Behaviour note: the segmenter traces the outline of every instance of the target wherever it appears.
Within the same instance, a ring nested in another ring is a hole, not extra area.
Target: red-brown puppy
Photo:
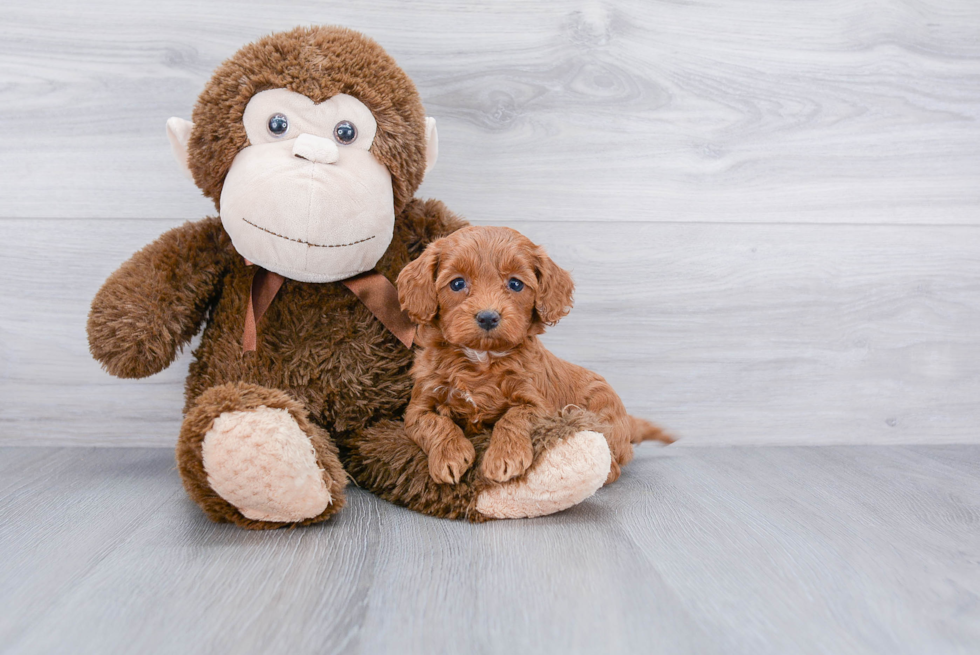
[[[438,482],[455,484],[474,461],[475,451],[467,437],[492,429],[490,444],[481,463],[481,472],[488,478],[502,483],[521,474],[531,465],[533,453],[528,429],[534,415],[555,415],[570,404],[590,411],[601,419],[613,460],[606,484],[618,479],[621,466],[633,458],[632,444],[651,439],[669,443],[673,440],[649,422],[628,415],[618,395],[600,375],[553,356],[536,337],[567,314],[572,304],[573,283],[570,274],[556,265],[539,246],[509,227],[466,227],[429,245],[423,255],[403,269],[397,280],[400,304],[419,326],[418,341],[424,348],[417,356],[412,371],[415,383],[405,418],[406,432],[428,454],[430,475]]]

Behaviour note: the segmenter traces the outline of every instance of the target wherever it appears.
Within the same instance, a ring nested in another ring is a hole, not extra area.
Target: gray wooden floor
[[[348,507],[332,522],[308,529],[255,533],[209,523],[183,494],[169,449],[0,448],[0,649],[5,653],[335,653],[977,653],[980,648],[980,446],[905,446],[642,448],[619,482],[569,512],[543,519],[474,525],[427,518],[387,504],[355,488]]]

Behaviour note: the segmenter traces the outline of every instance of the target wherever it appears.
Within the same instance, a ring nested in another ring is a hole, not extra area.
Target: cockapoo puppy
[[[600,375],[555,357],[536,338],[570,311],[574,285],[569,273],[556,265],[539,246],[509,227],[467,227],[430,244],[421,256],[403,269],[397,281],[400,304],[418,326],[418,343],[423,346],[413,366],[414,388],[404,419],[407,433],[428,455],[430,475],[438,482],[455,484],[472,464],[476,453],[468,437],[492,430],[490,442],[480,465],[483,476],[501,483],[523,474],[532,463],[531,423],[534,416],[554,416],[570,405],[589,411],[598,417],[613,458],[606,485],[618,479],[621,467],[633,458],[633,444],[646,440],[674,441],[657,427],[627,413],[620,398]]]

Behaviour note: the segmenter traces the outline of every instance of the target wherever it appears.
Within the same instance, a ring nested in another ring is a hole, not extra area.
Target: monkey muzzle
[[[250,261],[287,278],[307,282],[331,282],[345,279],[372,269],[390,245],[394,224],[394,199],[390,172],[369,151],[339,146],[329,139],[309,134],[301,134],[295,138],[279,142],[251,145],[238,152],[225,179],[220,199],[220,218],[237,251]]]

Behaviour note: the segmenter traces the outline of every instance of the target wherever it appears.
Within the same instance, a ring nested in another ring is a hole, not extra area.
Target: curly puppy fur
[[[399,301],[412,318],[420,324],[419,341],[424,347],[411,370],[415,381],[404,424],[408,435],[428,454],[430,475],[440,483],[457,483],[477,458],[472,438],[490,431],[491,437],[480,466],[482,476],[501,483],[523,474],[533,462],[532,424],[569,406],[584,408],[599,418],[613,458],[606,484],[618,479],[621,466],[633,459],[633,444],[652,439],[669,443],[673,440],[649,422],[628,415],[618,395],[600,375],[557,358],[544,348],[536,336],[568,313],[572,304],[573,283],[570,275],[554,263],[540,247],[510,228],[467,227],[431,244],[421,257],[404,268],[398,278]]]

